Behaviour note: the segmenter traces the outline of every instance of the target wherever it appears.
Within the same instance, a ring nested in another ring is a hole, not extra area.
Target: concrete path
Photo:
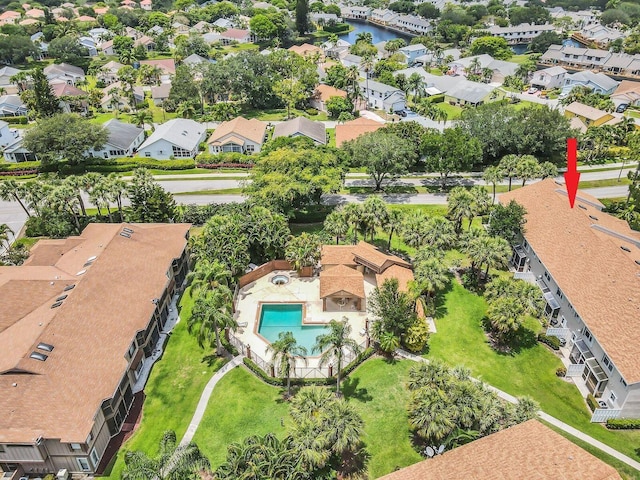
[[[540,410],[537,413],[539,418],[551,424],[569,434],[602,451],[633,468],[640,471],[640,463],[605,444],[548,414]],[[428,364],[429,360],[399,349],[395,351],[399,357],[416,362],[424,362]],[[491,390],[497,394],[501,398],[511,403],[518,403],[517,398],[497,388],[482,382]],[[474,381],[481,382],[480,380],[474,379]]]
[[[207,408],[209,400],[214,389],[219,380],[227,373],[236,367],[243,364],[243,358],[242,354],[232,358],[232,359],[213,375],[205,387],[202,393],[195,412],[189,425],[180,443],[181,446],[187,445],[192,441],[194,436]]]

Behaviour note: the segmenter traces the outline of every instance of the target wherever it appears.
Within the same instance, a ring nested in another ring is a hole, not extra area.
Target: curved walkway
[[[547,422],[569,434],[585,442],[624,463],[635,469],[640,471],[640,462],[636,461],[607,445],[582,432],[552,416],[540,410],[537,413],[539,418]],[[505,392],[485,383],[488,388],[493,391],[501,398],[511,403],[518,403],[517,398]],[[399,356],[408,360],[428,363],[428,359],[418,356],[399,349],[395,351]],[[475,379],[474,380],[479,382],[479,380]]]
[[[233,358],[212,376],[203,391],[199,400],[196,410],[188,427],[180,443],[180,446],[184,446],[191,442],[202,419],[207,407],[210,398],[214,388],[218,382],[223,376],[234,368],[243,364],[243,355],[238,355]]]

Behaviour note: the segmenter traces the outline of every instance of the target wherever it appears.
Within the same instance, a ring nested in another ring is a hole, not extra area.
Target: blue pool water
[[[262,304],[261,309],[260,320],[258,332],[271,343],[277,340],[280,332],[291,332],[296,340],[298,345],[303,346],[307,349],[308,355],[319,355],[311,351],[316,342],[316,337],[327,332],[327,327],[323,326],[302,326],[302,304]]]

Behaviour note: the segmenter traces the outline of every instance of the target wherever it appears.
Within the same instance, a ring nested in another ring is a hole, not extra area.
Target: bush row
[[[544,333],[540,333],[538,336],[538,341],[547,345],[553,349],[554,350],[559,350],[560,348],[560,340],[558,337],[554,336],[548,336]]]
[[[31,162],[26,162],[12,163],[6,162],[0,163],[0,172],[30,171],[34,170],[37,172],[40,167],[40,161],[33,161]]]
[[[230,152],[215,154],[205,152],[200,154],[196,158],[196,162],[199,164],[251,164],[254,162],[254,158],[250,155],[234,152]]]
[[[330,33],[340,33],[349,31],[350,27],[349,24],[345,23],[337,23],[332,25],[330,24],[326,24],[323,26],[323,30]]]
[[[241,168],[250,169],[255,165],[251,164],[229,163],[204,164],[196,163],[197,168],[210,169],[233,168]]]
[[[9,116],[7,117],[1,117],[1,121],[2,120],[11,125],[12,124],[17,124],[24,125],[28,124],[28,118],[25,116]]]
[[[607,420],[606,424],[607,428],[616,430],[621,429],[640,429],[640,419],[636,418],[613,418]]]
[[[244,364],[254,373],[265,382],[274,386],[286,386],[286,380],[281,378],[272,377],[265,372],[254,362],[246,356],[243,360]],[[324,386],[333,385],[336,381],[336,377],[329,377],[325,378],[291,378],[291,384],[300,386],[309,385],[319,385]],[[353,370],[367,359],[371,357],[376,351],[372,348],[367,348],[350,363],[342,369],[341,378],[348,376]]]
[[[436,94],[438,95],[433,95],[429,97],[429,102],[432,103],[443,103],[445,99],[445,95],[443,94]]]
[[[140,167],[144,168],[162,170],[183,170],[195,168],[195,161],[191,159],[159,160],[142,157],[123,157],[125,158],[110,159],[101,161],[94,163],[88,163],[87,169],[91,171],[106,172],[119,172],[128,171]]]
[[[597,401],[594,396],[590,393],[586,396],[586,401],[591,411],[594,412],[599,406]]]

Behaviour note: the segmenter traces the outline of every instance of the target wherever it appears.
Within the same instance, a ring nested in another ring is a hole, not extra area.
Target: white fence
[[[567,369],[566,377],[573,377],[582,376],[585,366],[585,364],[570,364]]]
[[[615,409],[597,408],[593,413],[591,420],[592,423],[602,423],[606,421],[611,418],[619,418],[621,411],[620,409]]]
[[[566,340],[564,341],[568,341],[570,337],[571,332],[568,328],[554,327],[549,327],[546,332],[547,337],[548,336],[554,336]]]

